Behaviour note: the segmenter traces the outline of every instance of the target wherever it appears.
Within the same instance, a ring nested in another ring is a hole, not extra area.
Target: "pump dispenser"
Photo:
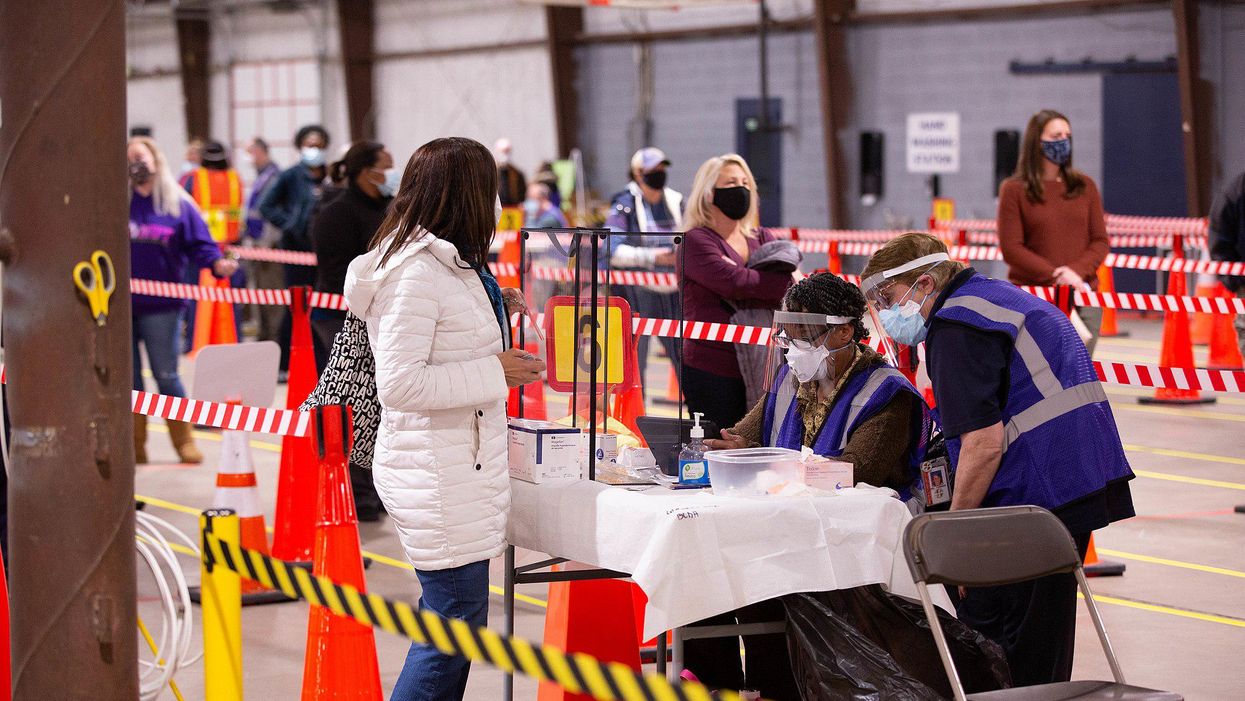
[[[688,444],[684,446],[679,456],[679,483],[685,485],[709,486],[710,483],[707,464],[704,459],[706,448],[704,441],[704,429],[699,423],[704,414],[698,412],[693,414],[694,424],[689,433],[690,439]]]

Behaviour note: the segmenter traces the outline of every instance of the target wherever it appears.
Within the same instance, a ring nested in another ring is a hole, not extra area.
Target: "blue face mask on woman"
[[[402,172],[396,168],[392,167],[383,171],[384,179],[382,183],[377,184],[378,191],[382,197],[391,198],[395,196],[399,188],[402,176]]]
[[[887,334],[897,343],[909,346],[915,346],[924,341],[928,331],[924,318],[920,315],[920,310],[929,294],[919,302],[908,298],[915,289],[915,283],[902,300],[879,312],[879,320]]]
[[[1045,157],[1053,163],[1059,166],[1065,166],[1070,160],[1072,147],[1070,138],[1048,141],[1044,140],[1040,142],[1041,149]]]

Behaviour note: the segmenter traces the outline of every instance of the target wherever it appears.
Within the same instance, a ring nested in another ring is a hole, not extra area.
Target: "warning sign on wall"
[[[959,171],[960,149],[960,115],[955,112],[942,112],[938,113],[910,113],[907,118],[907,172],[912,173],[929,173],[936,174],[955,173]]]

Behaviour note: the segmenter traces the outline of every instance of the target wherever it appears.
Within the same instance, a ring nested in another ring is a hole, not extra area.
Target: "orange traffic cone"
[[[220,462],[216,479],[216,489],[213,501],[213,509],[230,509],[238,514],[240,528],[240,543],[242,547],[268,554],[267,532],[261,506],[248,434],[244,431],[224,430],[221,435],[222,442]],[[268,589],[258,582],[242,578],[242,605],[252,605],[294,601],[279,591]],[[199,599],[198,587],[191,587],[191,599],[197,603]],[[229,401],[229,405],[239,405],[241,401]]]
[[[1212,318],[1208,367],[1219,370],[1239,370],[1245,368],[1245,360],[1242,356],[1236,330],[1233,322],[1236,315],[1229,313],[1208,315]],[[1235,298],[1224,286],[1220,285],[1216,293],[1221,297],[1227,299]]]
[[[842,276],[842,266],[841,257],[839,251],[839,242],[836,240],[829,241],[828,260],[828,267],[829,271],[838,276]]]
[[[633,614],[632,584],[618,580],[592,580],[551,583],[546,616],[544,643],[566,651],[586,653],[603,662],[618,662],[640,671],[639,641]],[[541,682],[538,693],[538,701],[587,701],[593,697],[582,694],[574,694],[553,683]]]
[[[633,352],[628,359],[631,364],[632,376],[636,379],[631,387],[621,386],[612,388],[615,396],[610,416],[623,425],[633,434],[637,436],[641,436],[636,419],[646,414],[643,389],[639,376],[638,358]]]
[[[238,342],[234,314],[232,303],[204,301],[196,301],[192,354],[193,357],[204,345],[229,344]],[[200,286],[226,289],[230,288],[229,279],[216,279],[209,270],[203,269],[200,275]]]
[[[2,559],[0,559],[0,700],[7,701],[11,698],[10,624],[9,600],[7,586],[7,577]]]
[[[1191,328],[1191,340],[1194,345],[1206,345],[1210,343],[1215,314],[1194,312]],[[1215,276],[1202,273],[1198,275],[1195,291],[1196,297],[1213,298],[1219,295],[1219,284]]]
[[[347,406],[331,405],[315,409],[314,421],[318,450],[319,472],[313,574],[330,578],[335,582],[353,585],[362,593],[367,593],[356,515],[346,460],[351,433],[350,411]],[[366,701],[382,699],[375,640],[372,628],[351,619],[335,615],[325,607],[313,606],[310,610],[302,692],[303,701],[355,700]]]
[[[1195,366],[1190,331],[1188,311],[1166,311],[1160,360],[1160,366],[1192,370]],[[1215,397],[1203,397],[1197,389],[1158,388],[1154,397],[1139,397],[1138,402],[1145,404],[1202,404],[1215,402]],[[1182,296],[1187,295],[1187,285],[1184,273],[1172,273],[1169,277],[1167,295]]]
[[[1127,337],[1129,332],[1121,332],[1118,326],[1117,309],[1104,306],[1102,310],[1102,318],[1099,337]],[[1098,291],[1105,294],[1112,294],[1116,293],[1112,270],[1105,265],[1100,265],[1097,272],[1098,286]]]
[[[1126,564],[1117,562],[1102,560],[1098,558],[1092,535],[1091,533],[1087,553],[1084,562],[1084,569],[1086,576],[1122,576],[1126,569]]]
[[[273,556],[279,559],[296,562],[310,562],[314,540],[316,493],[315,455],[312,438],[310,435],[302,437],[288,436],[283,437],[275,516],[275,530],[272,549]],[[309,287],[290,287],[292,325],[286,409],[296,410],[315,387],[317,380],[310,324]]]

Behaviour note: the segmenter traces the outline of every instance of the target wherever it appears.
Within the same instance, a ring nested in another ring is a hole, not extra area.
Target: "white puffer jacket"
[[[428,233],[395,255],[378,271],[379,248],[352,261],[345,281],[345,296],[351,310],[365,320],[376,363],[376,382],[382,412],[372,473],[378,494],[395,524],[409,560],[419,570],[442,570],[489,559],[503,553],[510,499],[507,459],[506,381],[500,361],[494,357],[503,350],[503,337],[494,309],[476,272],[462,263],[453,245]]]

